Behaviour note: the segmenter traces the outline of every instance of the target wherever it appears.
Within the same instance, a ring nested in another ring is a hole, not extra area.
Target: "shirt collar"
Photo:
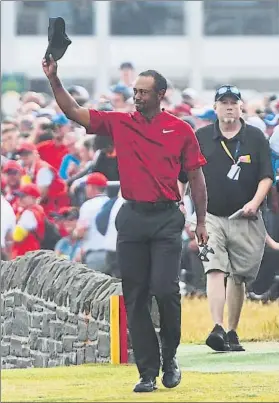
[[[140,112],[136,111],[132,113],[132,115],[134,119],[135,120],[141,123],[141,122],[150,123],[154,123],[156,121],[160,120],[165,117],[166,113],[165,109],[161,109],[161,112],[154,116],[152,120],[150,121],[147,120]]]
[[[246,125],[245,121],[241,118],[240,117],[241,125],[242,125],[240,130],[239,131],[231,140],[237,139],[238,140],[241,142],[244,142]],[[213,139],[215,140],[220,139],[224,139],[224,137],[221,132],[219,126],[219,120],[215,120],[217,121],[214,124],[214,132]]]

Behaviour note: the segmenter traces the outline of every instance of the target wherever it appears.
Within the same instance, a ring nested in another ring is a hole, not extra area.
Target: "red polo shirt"
[[[54,168],[58,171],[59,171],[62,160],[64,156],[68,153],[68,149],[65,145],[61,144],[57,145],[55,144],[54,140],[48,140],[43,142],[42,142],[37,145],[37,149],[42,160],[46,161],[48,163]]]
[[[180,200],[180,196],[177,181],[180,170],[191,171],[199,168],[207,162],[201,153],[195,134],[190,125],[167,112],[163,111],[154,117],[151,121],[147,121],[139,112],[130,113],[116,112],[109,112],[90,110],[90,126],[88,133],[100,135],[113,136],[118,162],[122,196],[127,200],[154,202],[162,200]]]

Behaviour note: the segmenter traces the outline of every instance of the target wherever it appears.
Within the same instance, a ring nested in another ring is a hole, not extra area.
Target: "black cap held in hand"
[[[53,59],[56,61],[62,58],[66,51],[68,47],[72,42],[67,35],[65,31],[65,21],[61,16],[56,18],[49,18],[48,37],[48,46],[45,55],[46,60],[49,62],[49,56],[52,55]]]

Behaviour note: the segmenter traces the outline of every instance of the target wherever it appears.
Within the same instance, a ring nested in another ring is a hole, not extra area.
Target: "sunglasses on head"
[[[240,97],[240,93],[239,89],[235,86],[224,86],[220,88],[217,91],[216,95],[219,96],[217,95],[222,95],[229,92],[230,93],[234,94]]]

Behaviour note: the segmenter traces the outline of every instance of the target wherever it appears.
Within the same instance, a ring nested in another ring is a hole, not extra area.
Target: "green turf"
[[[243,402],[278,402],[279,390],[279,373],[257,372],[240,372],[216,374],[183,371],[181,384],[176,389],[165,389],[158,378],[159,390],[151,394],[136,394],[131,391],[138,377],[135,366],[130,366],[95,365],[83,365],[83,366],[19,370],[3,370],[2,375],[2,402],[105,402]]]
[[[269,343],[244,343],[245,351],[246,352],[216,353],[206,346],[200,345],[184,345],[180,346],[178,355],[180,364],[183,369],[187,371],[208,372],[225,372],[248,371],[252,372],[257,371],[279,371],[279,343],[277,342]]]
[[[107,364],[99,365],[92,364],[79,366],[52,368],[42,368],[7,370],[2,371],[2,402],[120,402],[132,401],[145,402],[160,402],[164,401],[179,402],[279,402],[279,342],[273,342],[269,343],[244,343],[247,352],[237,353],[215,353],[206,346],[202,345],[180,345],[178,353],[179,362],[182,368],[182,381],[178,388],[168,390],[162,386],[159,377],[158,382],[159,390],[151,394],[136,394],[131,391],[138,378],[138,374],[135,365],[121,365],[115,366]]]

